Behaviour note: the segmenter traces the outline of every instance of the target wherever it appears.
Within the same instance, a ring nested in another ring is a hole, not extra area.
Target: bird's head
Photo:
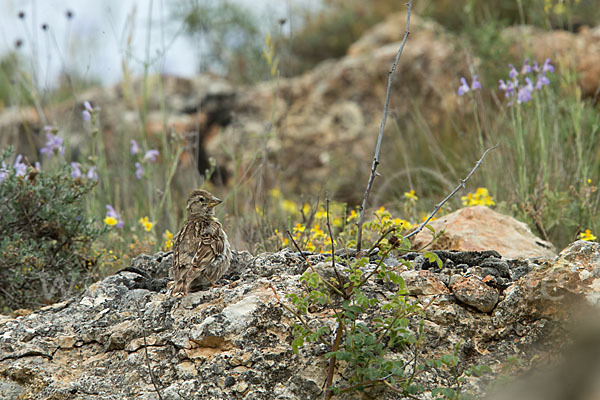
[[[209,217],[214,215],[214,207],[222,202],[221,200],[208,191],[201,189],[196,189],[189,196],[186,207],[188,218],[196,218]]]

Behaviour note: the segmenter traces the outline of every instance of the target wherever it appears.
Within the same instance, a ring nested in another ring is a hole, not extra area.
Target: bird
[[[187,296],[192,282],[205,286],[215,286],[215,282],[229,269],[232,257],[231,247],[227,236],[221,224],[214,214],[214,207],[223,202],[211,193],[202,189],[194,189],[190,195],[186,203],[187,219],[184,225],[173,240],[173,262],[171,274],[175,281],[171,291],[171,296]]]

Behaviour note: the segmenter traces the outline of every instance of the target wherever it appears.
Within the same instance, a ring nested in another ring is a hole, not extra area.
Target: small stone
[[[404,280],[406,287],[411,295],[433,295],[445,293],[448,293],[448,290],[442,281],[433,273],[428,270],[424,270],[416,271],[413,270],[402,272],[401,275]]]
[[[482,312],[487,313],[493,310],[499,299],[499,294],[497,290],[488,286],[479,279],[472,276],[466,278],[458,279],[452,286],[452,291],[455,297],[461,302],[473,307]]]
[[[225,382],[224,383],[225,387],[230,387],[234,385],[236,380],[235,379],[234,377],[230,376],[229,376],[225,378]]]

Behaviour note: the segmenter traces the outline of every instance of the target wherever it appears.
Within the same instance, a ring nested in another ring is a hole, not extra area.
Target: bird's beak
[[[210,201],[209,206],[214,207],[223,202],[222,201],[222,200],[216,197],[213,197]]]

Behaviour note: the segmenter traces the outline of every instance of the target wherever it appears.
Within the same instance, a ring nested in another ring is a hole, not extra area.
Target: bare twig
[[[362,236],[362,226],[364,222],[364,213],[366,208],[369,195],[375,178],[377,174],[377,167],[379,163],[379,156],[382,140],[388,112],[393,77],[395,72],[401,55],[405,46],[409,33],[409,28],[411,12],[413,0],[408,0],[408,7],[405,33],[399,49],[391,69],[389,73],[386,97],[385,102],[382,119],[379,132],[374,156],[371,171],[360,209],[360,215],[357,224],[358,229],[357,236],[357,253],[360,253]]]
[[[296,317],[305,328],[308,331],[312,334],[314,334],[314,331],[309,327],[308,322],[305,321],[300,314],[290,307],[283,302],[277,293],[275,289],[271,283],[269,286],[273,292],[275,296],[275,297],[280,304],[282,306]],[[330,345],[328,343],[319,336],[318,339],[320,342],[326,345]]]
[[[465,187],[465,184],[479,167],[483,161],[488,152],[499,146],[497,145],[494,146],[486,150],[470,172],[448,196],[438,204],[436,206],[433,211],[423,223],[414,231],[405,236],[405,240],[419,233],[427,224],[445,203],[451,198],[461,189]]]
[[[334,271],[338,281],[338,284],[342,284],[342,280],[340,275],[336,267],[335,260],[335,253],[334,240],[330,224],[329,203],[329,199],[327,193],[326,195],[326,206],[327,226],[331,243],[331,245],[332,267]]]
[[[290,231],[288,229],[287,233],[291,240],[293,244],[305,261],[311,270],[315,273],[319,275],[321,279],[325,284],[327,286],[345,299],[348,299],[349,296],[345,293],[344,293],[330,282],[319,274],[315,269],[308,259],[303,253],[294,239]],[[341,285],[341,280],[337,283]]]
[[[324,399],[329,400],[333,394],[330,388],[333,382],[333,377],[335,370],[337,358],[334,354],[329,360],[327,379],[325,389]],[[335,337],[331,351],[336,352],[339,348],[341,342],[342,336],[342,332],[344,329],[342,319],[339,320]]]

